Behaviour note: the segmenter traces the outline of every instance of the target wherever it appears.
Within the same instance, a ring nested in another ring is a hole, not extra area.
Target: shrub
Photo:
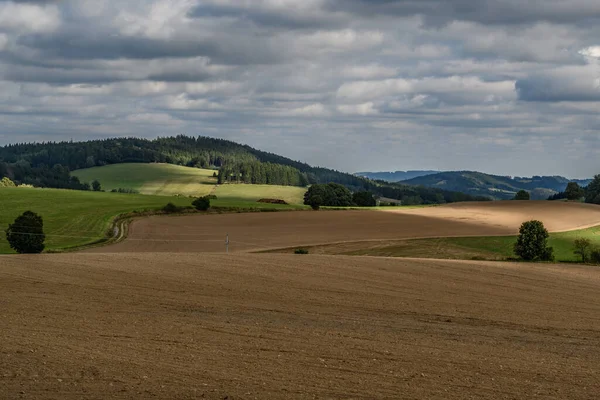
[[[6,232],[6,236],[11,248],[20,254],[38,254],[42,252],[45,247],[44,243],[45,239],[45,235],[43,231],[43,221],[42,217],[31,211],[26,211],[20,216],[16,218],[13,224],[10,224]]]
[[[600,249],[595,249],[590,252],[590,262],[596,264],[600,264]]]
[[[162,209],[163,212],[168,213],[175,213],[179,211],[181,209],[174,204],[170,202],[169,203],[165,205]]]
[[[210,200],[207,195],[206,196],[195,199],[192,203],[196,210],[205,211],[209,209],[210,207]]]
[[[303,255],[309,254],[309,250],[301,248],[297,248],[299,249],[295,249],[294,254],[298,254]]]
[[[547,246],[547,242],[549,234],[542,222],[535,220],[534,220],[523,223],[520,228],[519,236],[514,246],[514,253],[522,259],[526,261],[554,261],[553,248]]]
[[[98,180],[94,180],[91,185],[93,190],[94,191],[98,192],[101,191],[101,184]]]
[[[0,181],[0,187],[16,187],[16,185],[12,180],[7,177],[3,177]]]

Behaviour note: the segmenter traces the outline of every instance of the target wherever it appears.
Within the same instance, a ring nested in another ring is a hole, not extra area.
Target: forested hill
[[[76,142],[61,142],[14,144],[0,148],[0,176],[6,176],[20,184],[30,184],[35,186],[89,190],[89,185],[70,175],[70,171],[97,166],[130,162],[149,163],[167,163],[194,167],[219,169],[219,182],[238,182],[304,186],[308,184],[333,182],[342,184],[353,190],[369,190],[384,197],[401,200],[409,204],[434,203],[477,200],[485,199],[459,193],[437,189],[422,188],[371,180],[326,168],[312,167],[307,164],[226,140],[206,137],[181,136],[152,139],[122,138]]]
[[[381,180],[389,182],[399,182],[404,181],[415,178],[438,173],[441,171],[425,170],[413,170],[411,171],[406,171],[384,172],[358,172],[354,174],[354,175],[376,180]]]
[[[511,177],[492,175],[479,172],[467,171],[454,171],[450,172],[445,172],[419,177],[404,181],[401,183],[412,185],[422,185],[427,187],[436,188],[467,193],[473,195],[481,195],[494,197],[496,199],[510,199],[520,190],[525,190],[530,192],[532,199],[546,199],[551,195],[564,191],[569,182],[576,182],[581,186],[587,186],[592,180],[570,180],[564,177],[554,176]]]

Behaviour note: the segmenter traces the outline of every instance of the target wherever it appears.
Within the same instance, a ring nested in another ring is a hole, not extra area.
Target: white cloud
[[[53,5],[40,6],[31,4],[18,4],[10,2],[0,2],[0,31],[32,32],[37,33],[51,32],[55,30],[60,26],[61,18],[59,10],[57,6]]]

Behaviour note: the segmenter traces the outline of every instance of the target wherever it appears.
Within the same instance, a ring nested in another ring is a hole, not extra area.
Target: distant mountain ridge
[[[499,200],[512,198],[520,189],[530,192],[532,199],[546,199],[551,195],[565,190],[568,182],[576,182],[581,186],[587,186],[592,179],[570,179],[560,176],[549,176],[515,177],[492,175],[474,171],[448,171],[417,177],[402,181],[404,184],[421,186],[461,192],[479,196],[487,196]]]
[[[404,181],[424,176],[435,174],[442,171],[424,170],[410,170],[408,171],[380,172],[358,172],[354,174],[354,175],[371,179],[376,180],[381,180],[389,182],[397,182]]]

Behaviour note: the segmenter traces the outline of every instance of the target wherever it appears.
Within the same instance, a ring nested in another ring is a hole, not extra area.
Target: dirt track
[[[128,239],[115,245],[87,250],[93,252],[224,252],[225,235],[229,232],[231,241],[230,252],[248,251],[354,241],[403,239],[429,237],[507,235],[516,234],[521,223],[532,218],[542,220],[550,231],[565,231],[600,224],[600,207],[592,205],[558,202],[501,202],[469,203],[417,209],[398,209],[387,212],[377,211],[346,211],[298,212],[204,215],[195,215],[179,217],[154,217],[138,220],[131,225]]]
[[[0,398],[62,399],[137,398],[193,399],[303,399],[307,398],[504,399],[596,399],[600,389],[600,273],[595,268],[471,262],[254,254],[250,255],[134,254],[72,254],[31,257],[0,257]]]

